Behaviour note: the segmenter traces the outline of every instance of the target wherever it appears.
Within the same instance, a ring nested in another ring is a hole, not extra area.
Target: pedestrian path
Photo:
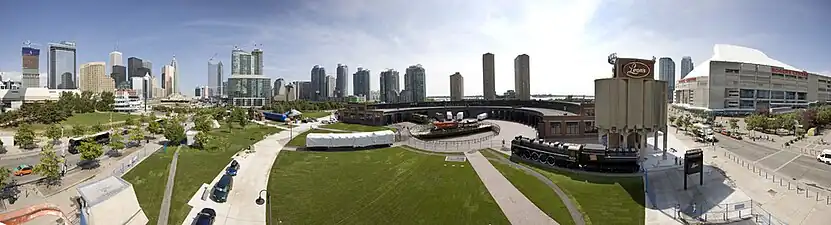
[[[170,208],[170,203],[175,182],[175,177],[177,165],[179,154],[179,150],[181,147],[180,145],[175,151],[174,155],[169,167],[168,172],[169,172],[166,184],[163,198],[162,203],[160,209],[159,216],[157,224],[168,224],[168,219]]]
[[[501,209],[503,213],[512,224],[517,225],[530,225],[559,224],[547,215],[535,205],[515,187],[477,150],[472,152],[466,152],[465,155],[472,166],[490,193]]]

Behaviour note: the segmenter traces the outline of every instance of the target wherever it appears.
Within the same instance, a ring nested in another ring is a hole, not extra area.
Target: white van
[[[822,151],[822,153],[817,156],[817,160],[820,162],[827,164],[831,164],[831,150],[827,149],[826,149]]]

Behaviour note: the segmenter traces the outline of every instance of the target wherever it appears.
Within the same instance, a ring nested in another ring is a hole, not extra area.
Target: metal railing
[[[113,170],[111,175],[114,176],[120,177],[122,176],[137,165],[154,153],[158,151],[166,148],[166,146],[162,146],[161,148],[156,148],[146,145],[141,147],[138,151],[132,153],[126,157],[118,161],[119,165]]]
[[[403,129],[398,129],[396,135],[396,139],[400,142],[413,147],[426,150],[442,152],[462,152],[471,150],[475,150],[487,148],[499,148],[503,147],[503,142],[499,140],[491,140],[493,137],[498,135],[501,130],[497,124],[487,123],[486,124],[492,125],[493,132],[485,136],[470,139],[460,140],[421,140],[413,136],[410,129],[405,128]]]
[[[763,177],[773,183],[777,184],[781,187],[787,187],[787,191],[794,191],[806,198],[810,198],[816,201],[824,201],[826,205],[831,205],[831,191],[815,184],[801,182],[795,178],[785,176],[761,167],[757,167],[755,163],[746,161],[743,159],[733,154],[723,150],[723,155],[735,163],[756,174],[760,177]]]

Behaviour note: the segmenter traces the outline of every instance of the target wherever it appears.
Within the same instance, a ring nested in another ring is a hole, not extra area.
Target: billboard
[[[22,50],[22,61],[23,61],[22,65],[23,69],[39,69],[39,60],[40,50],[38,49],[27,47],[23,47]]]
[[[615,73],[614,77],[626,78],[639,79],[653,79],[654,71],[653,72],[655,61],[653,60],[640,59],[628,58],[617,58],[615,61]]]

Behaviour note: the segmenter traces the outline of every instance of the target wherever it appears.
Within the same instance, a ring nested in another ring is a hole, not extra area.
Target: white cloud
[[[616,51],[619,55],[648,58],[667,55],[677,57],[690,54],[696,62],[704,61],[711,53],[714,40],[698,37],[672,39],[649,27],[637,26],[628,18],[612,18],[599,24],[610,27],[606,32],[604,27],[589,27],[603,3],[598,0],[538,0],[516,1],[486,0],[474,1],[452,0],[435,0],[419,1],[327,0],[322,2],[311,2],[289,16],[266,20],[275,23],[236,23],[225,21],[203,21],[190,23],[191,26],[218,26],[246,30],[237,36],[213,37],[203,41],[213,46],[230,46],[235,41],[255,40],[264,44],[267,75],[292,80],[308,80],[310,68],[317,63],[325,66],[332,74],[337,63],[348,64],[352,73],[357,66],[372,69],[372,89],[378,89],[378,73],[385,68],[393,68],[401,72],[409,65],[421,64],[427,69],[427,95],[445,95],[449,93],[448,76],[459,71],[465,78],[465,91],[467,95],[482,94],[482,75],[481,54],[488,52],[496,54],[497,93],[513,88],[513,60],[516,55],[529,54],[531,58],[531,93],[578,94],[593,94],[593,79],[610,76],[611,67],[606,62],[606,55]],[[727,43],[760,43],[768,37],[751,34],[723,41]]]

